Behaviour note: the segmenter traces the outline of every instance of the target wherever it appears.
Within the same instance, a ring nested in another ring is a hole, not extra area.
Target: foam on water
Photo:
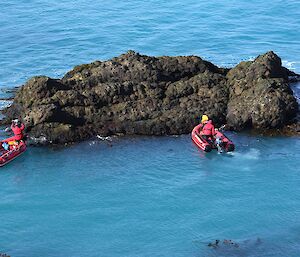
[[[235,158],[244,159],[248,159],[252,160],[259,159],[261,152],[260,154],[260,150],[254,148],[250,148],[248,151],[240,153],[241,152],[231,152],[226,154],[228,154],[237,157]]]
[[[295,71],[297,66],[299,66],[300,62],[298,61],[290,61],[282,60],[282,62],[283,66],[291,70]]]

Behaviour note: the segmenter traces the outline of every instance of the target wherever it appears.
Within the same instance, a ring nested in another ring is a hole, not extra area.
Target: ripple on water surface
[[[204,254],[208,256],[251,256],[281,256],[284,252],[291,256],[297,256],[299,248],[297,228],[300,224],[298,220],[300,204],[299,178],[299,156],[300,142],[298,138],[275,138],[253,137],[241,134],[229,134],[237,146],[237,151],[230,154],[206,153],[200,152],[191,141],[189,136],[169,137],[143,137],[116,139],[111,143],[95,140],[82,143],[66,148],[55,149],[49,148],[31,148],[22,156],[1,171],[0,212],[1,218],[0,233],[7,235],[0,241],[2,249],[14,256],[71,256],[122,256],[198,256]],[[222,246],[212,250],[205,245],[217,238],[221,239],[226,238],[232,239],[239,244],[239,248]]]
[[[0,193],[0,250],[14,257],[67,256],[114,256],[176,256],[180,257],[195,256],[254,256],[299,257],[300,201],[299,176],[299,138],[273,138],[253,137],[241,134],[229,134],[238,147],[235,153],[224,155],[214,153],[204,154],[193,145],[189,136],[153,138],[114,139],[112,145],[95,140],[60,149],[44,148],[29,148],[26,153],[0,171],[1,188]],[[53,1],[22,0],[18,1],[6,1],[0,16],[0,78],[1,98],[9,96],[7,90],[22,83],[33,75],[61,76],[73,66],[99,59],[107,59],[131,49],[150,55],[199,55],[219,65],[232,66],[242,60],[248,60],[268,50],[273,50],[281,56],[285,66],[299,73],[300,69],[299,51],[300,10],[298,1],[192,1],[100,1]],[[213,239],[231,238],[239,244],[239,248],[222,246],[216,249],[207,248],[207,243]],[[0,101],[0,109],[10,102]],[[296,84],[295,92],[299,91]]]
[[[299,41],[300,24],[299,19],[300,13],[299,2],[294,0],[286,2],[278,0],[272,1],[235,1],[231,3],[217,0],[213,1],[195,1],[189,0],[182,2],[175,0],[163,2],[155,0],[147,1],[132,0],[123,2],[113,0],[95,1],[90,0],[70,1],[62,1],[54,0],[45,2],[31,0],[27,1],[11,1],[2,6],[2,12],[0,18],[0,58],[1,62],[0,79],[0,86],[13,86],[23,84],[25,80],[34,75],[46,75],[54,77],[62,76],[66,71],[76,65],[99,59],[107,59],[131,49],[152,55],[199,55],[219,65],[232,66],[243,60],[247,60],[272,49],[282,57],[286,66],[299,72],[300,68],[300,61],[297,56],[300,50]]]

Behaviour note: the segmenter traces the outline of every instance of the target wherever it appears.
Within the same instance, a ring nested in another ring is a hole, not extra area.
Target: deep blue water
[[[295,137],[277,137],[269,138],[239,134],[229,134],[238,149],[232,154],[220,155],[216,153],[204,154],[193,145],[188,134],[177,137],[145,137],[113,139],[112,145],[95,139],[65,148],[29,148],[25,154],[0,170],[0,252],[6,252],[13,257],[68,256],[106,256],[111,257],[158,256],[193,257],[246,256],[299,257],[300,250],[300,139]],[[300,73],[300,19],[300,1],[173,1],[68,1],[9,0],[1,3],[0,28],[0,82],[1,96],[9,95],[6,90],[24,83],[30,76],[41,74],[58,77],[77,64],[113,57],[131,49],[150,55],[199,55],[219,65],[230,66],[272,49],[281,56],[285,65]],[[217,249],[210,249],[207,245],[212,239],[232,239],[239,244],[239,248],[222,246]],[[295,91],[300,92],[300,86],[296,84]],[[2,101],[1,106],[8,104]]]

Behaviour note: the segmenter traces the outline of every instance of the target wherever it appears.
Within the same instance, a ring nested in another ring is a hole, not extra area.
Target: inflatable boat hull
[[[193,129],[192,134],[192,139],[195,144],[202,150],[206,152],[209,152],[213,150],[211,149],[217,149],[217,145],[216,142],[212,142],[207,140],[200,135],[200,130],[201,124],[199,124]],[[225,136],[224,134],[217,130],[216,131],[215,138],[217,138],[219,142],[219,145],[223,151],[227,152],[234,151],[235,147],[232,141]]]
[[[26,148],[26,146],[25,142],[22,141],[17,145],[8,150],[3,149],[1,145],[0,146],[0,167],[4,166],[5,165],[16,158],[24,152],[25,152]]]

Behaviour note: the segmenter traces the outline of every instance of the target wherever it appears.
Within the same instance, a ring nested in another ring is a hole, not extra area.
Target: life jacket
[[[205,124],[204,125],[201,132],[202,135],[211,136],[213,136],[215,134],[215,130],[214,125],[213,125],[211,120],[210,120]]]

